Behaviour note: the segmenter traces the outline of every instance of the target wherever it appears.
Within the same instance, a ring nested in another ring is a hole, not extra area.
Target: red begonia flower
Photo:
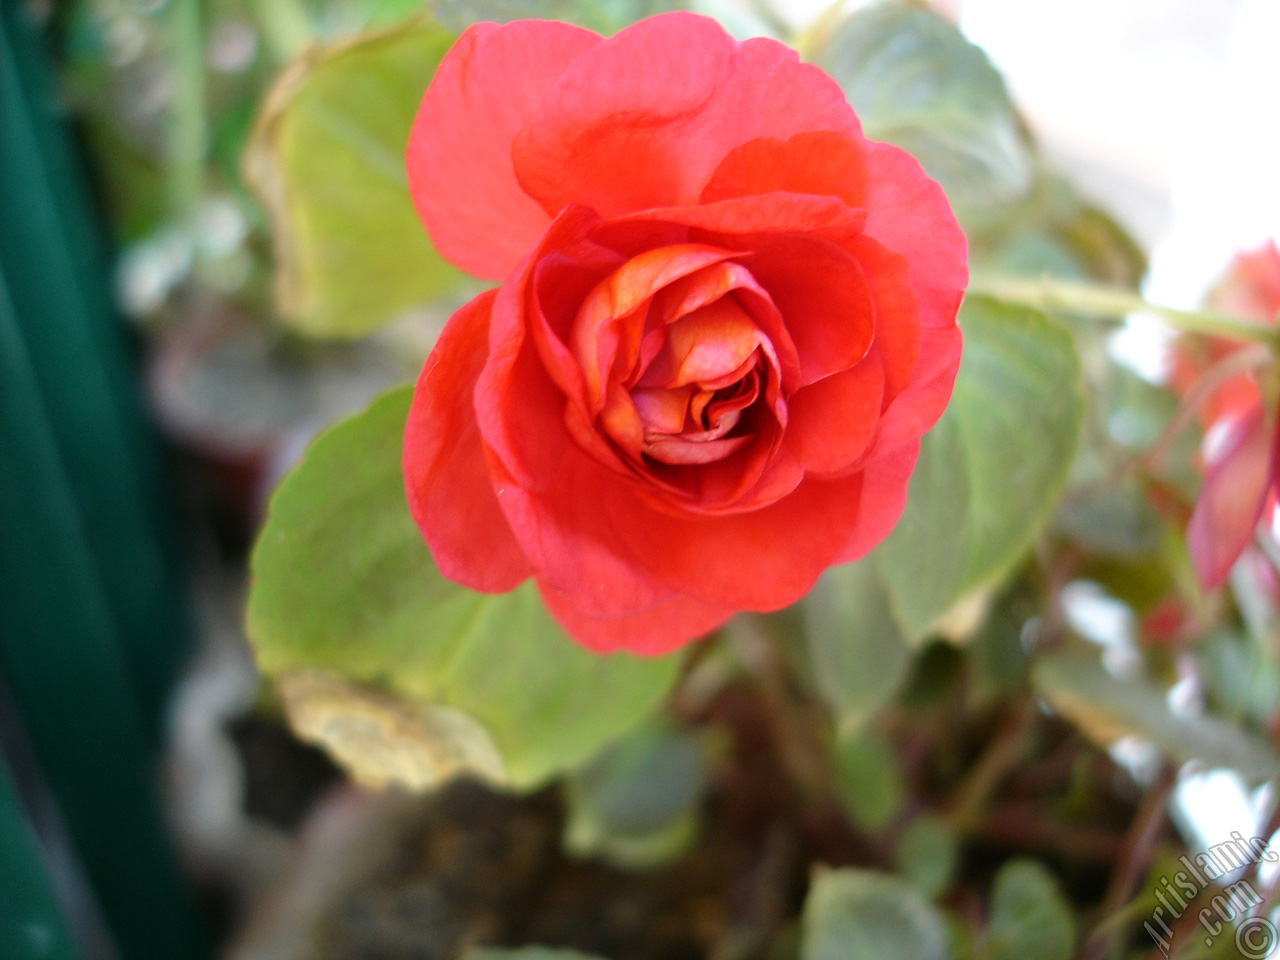
[[[901,149],[867,140],[835,81],[774,40],[735,41],[710,19],[678,12],[644,20],[608,39],[567,24],[543,21],[475,25],[449,51],[424,97],[409,143],[407,162],[413,200],[440,253],[465,270],[502,283],[458,311],[447,325],[418,382],[406,434],[404,466],[411,510],[443,574],[472,588],[499,593],[535,576],[551,612],[574,638],[592,649],[662,653],[714,629],[738,610],[776,610],[803,597],[826,567],[859,558],[889,533],[902,510],[920,441],[949,400],[962,346],[955,317],[967,279],[966,243],[940,188]]]
[[[1187,528],[1188,548],[1201,585],[1207,590],[1219,587],[1250,542],[1261,519],[1274,515],[1280,466],[1280,437],[1275,418],[1267,416],[1259,386],[1252,373],[1242,372],[1229,376],[1213,387],[1198,411],[1210,445],[1205,457],[1205,480]],[[1210,300],[1214,308],[1273,323],[1280,319],[1280,250],[1272,241],[1256,251],[1239,254]],[[1207,370],[1243,347],[1242,343],[1218,337],[1179,339],[1172,356],[1172,383],[1181,393],[1188,393]]]

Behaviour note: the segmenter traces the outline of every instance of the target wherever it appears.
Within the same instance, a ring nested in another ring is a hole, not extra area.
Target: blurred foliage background
[[[190,527],[203,640],[174,708],[174,817],[188,862],[221,906],[230,957],[452,957],[478,945],[574,947],[617,960],[644,957],[1041,960],[1156,956],[1241,957],[1233,932],[1206,937],[1200,918],[1226,883],[1245,881],[1259,898],[1224,921],[1271,915],[1280,871],[1248,863],[1194,889],[1174,911],[1167,881],[1241,822],[1201,816],[1205,783],[1253,817],[1250,837],[1273,834],[1280,708],[1274,545],[1267,531],[1221,593],[1200,593],[1182,535],[1198,486],[1197,429],[1172,393],[1115,356],[1112,325],[976,295],[965,303],[966,356],[951,408],[927,441],[902,524],[871,559],[832,571],[797,609],[734,621],[718,638],[659,661],[591,657],[565,640],[527,589],[496,599],[469,594],[436,575],[402,504],[398,446],[411,381],[448,314],[482,287],[436,256],[409,203],[401,159],[410,121],[440,56],[471,21],[535,16],[571,20],[605,33],[678,3],[658,0],[66,0],[37,10],[58,42],[63,84],[119,254],[115,289],[143,344],[152,407],[176,450]],[[738,35],[785,39],[841,83],[869,135],[909,148],[947,191],[969,236],[974,275],[1057,279],[1136,291],[1147,264],[1123,228],[1051,168],[989,59],[935,8],[906,0],[833,8],[797,35],[763,2],[710,0],[692,5]],[[278,488],[253,564],[248,630],[269,685],[261,685],[240,633],[250,548]],[[365,407],[323,435],[281,485],[316,432]]]

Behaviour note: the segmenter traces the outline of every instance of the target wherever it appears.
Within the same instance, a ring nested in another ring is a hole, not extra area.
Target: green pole
[[[78,960],[78,954],[47,877],[39,845],[21,804],[3,756],[0,754],[0,960]]]
[[[0,670],[43,776],[53,794],[122,960],[198,960],[208,954],[197,912],[169,845],[155,784],[161,708],[187,637],[172,547],[172,521],[162,509],[164,487],[123,328],[112,313],[92,212],[58,108],[41,38],[24,16],[28,5],[0,0]],[[9,864],[0,860],[0,883]]]
[[[149,428],[125,329],[113,312],[92,210],[59,110],[40,35],[24,17],[25,4],[0,1],[0,239],[0,255],[14,312],[73,495],[81,513],[87,545],[104,588],[104,596],[150,739],[158,745],[163,705],[190,634],[181,603],[173,534],[154,436]]]
[[[0,590],[0,665],[39,764],[54,793],[124,960],[193,960],[204,953],[195,912],[170,851],[154,790],[153,759],[119,647],[104,592],[87,544],[76,503],[59,458],[51,423],[45,413],[7,292],[4,274],[0,274],[0,450]]]

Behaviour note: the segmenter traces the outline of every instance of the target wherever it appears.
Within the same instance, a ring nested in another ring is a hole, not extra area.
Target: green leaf
[[[898,705],[912,711],[928,711],[944,707],[965,684],[965,655],[952,641],[940,637],[924,644],[915,654],[908,677],[901,689],[897,698]]]
[[[876,566],[888,587],[892,610],[909,641],[920,641],[960,601],[996,584],[1011,571],[1046,520],[1062,492],[1080,435],[1084,405],[1080,367],[1069,331],[1038,312],[975,298],[966,300],[959,319],[965,335],[964,354],[951,403],[934,429],[925,436],[902,520],[874,554]]]
[[[437,21],[450,29],[460,32],[472,24],[484,21],[504,23],[519,19],[547,19],[574,23],[607,36],[644,17],[684,7],[678,0],[427,0]]]
[[[1014,860],[1004,865],[997,875],[993,890],[985,956],[992,960],[1069,960],[1075,954],[1075,923],[1072,910],[1054,877],[1039,863],[1029,860]]]
[[[890,612],[888,600],[869,560],[829,569],[801,604],[807,646],[807,667],[816,690],[832,710],[840,736],[852,736],[881,708],[892,701],[910,671],[912,654]]]
[[[870,139],[892,142],[911,152],[958,206],[982,206],[1014,200],[1031,188],[1033,173],[1031,150],[1002,79],[981,49],[968,42],[955,27],[920,4],[900,0],[870,6],[819,30],[809,44],[809,59],[840,83]]]
[[[1113,482],[1096,486],[1092,489],[1073,494],[1058,513],[1054,525],[1058,531],[1072,538],[1078,546],[1093,554],[1132,560],[1153,554],[1159,550],[1163,542],[1164,531],[1160,516],[1155,510],[1145,489],[1133,482]]]
[[[436,780],[466,768],[521,788],[531,788],[583,762],[648,715],[673,683],[679,659],[593,654],[571,641],[550,618],[531,583],[503,595],[481,595],[446,580],[436,570],[407,509],[400,466],[402,436],[412,391],[405,387],[384,395],[365,411],[322,434],[276,492],[253,556],[247,629],[262,670],[280,681],[294,714],[306,714],[317,737],[337,731],[339,741],[354,744],[340,756],[361,756],[360,744],[393,739],[413,746],[383,760],[366,780],[393,779],[397,770],[410,769],[409,785],[425,786],[433,779],[420,758],[444,757]]]
[[[274,230],[278,308],[283,318],[309,334],[348,338],[362,336],[435,299],[460,290],[465,276],[439,257],[417,217],[408,192],[404,154],[412,122],[423,93],[455,36],[426,20],[416,18],[398,26],[308,54],[287,70],[266,100],[246,156],[246,176],[271,214]]]
[[[885,737],[872,730],[865,730],[857,735],[839,738],[834,747],[835,786],[842,806],[853,822],[867,831],[875,833],[884,830],[897,815],[902,806],[906,790],[892,745]]]
[[[1249,781],[1259,781],[1270,778],[1280,771],[1280,763],[1274,751],[1256,735],[1211,716],[1184,717],[1173,714],[1164,691],[1144,680],[1123,681],[1111,675],[1092,652],[1066,651],[1043,656],[1031,673],[1035,687],[1051,706],[1104,748],[1123,736],[1135,735],[1148,740],[1175,762],[1201,761],[1208,766],[1233,768]]]
[[[696,838],[699,807],[709,780],[703,745],[693,736],[658,720],[635,728],[568,780],[565,843],[572,852],[586,856],[599,856],[623,868],[640,869],[656,866],[677,856]]]
[[[1106,435],[1128,451],[1146,452],[1157,441],[1176,414],[1181,401],[1169,388],[1151,383],[1125,367],[1112,363],[1107,368],[1108,375],[1104,384],[1105,392],[1099,399],[1100,414],[1105,418]],[[1176,442],[1166,459],[1183,460],[1189,464],[1180,471],[1186,475],[1172,479],[1195,482],[1182,484],[1191,496],[1197,491],[1200,478],[1192,462],[1200,440],[1196,430],[1184,431],[1185,438]],[[1170,480],[1169,463],[1156,476]]]
[[[1251,631],[1243,634],[1226,629],[1219,629],[1197,645],[1194,652],[1211,706],[1228,720],[1247,719],[1259,725],[1266,724],[1280,709],[1280,664],[1269,635],[1257,636]]]
[[[801,960],[945,960],[948,956],[946,928],[941,914],[910,884],[896,877],[867,870],[843,869],[822,871],[815,876],[804,906]]]
[[[530,18],[559,20],[576,24],[608,36],[643,18],[668,11],[687,9],[717,19],[735,38],[744,39],[755,36],[771,36],[780,40],[778,26],[762,16],[758,5],[748,0],[597,0],[427,0],[438,22],[459,33],[475,22],[488,21],[501,23]]]
[[[990,208],[961,210],[962,224],[970,241],[970,268],[991,275],[1053,276],[1067,279],[1088,280],[1134,288],[1146,271],[1146,259],[1141,249],[1119,224],[1099,209],[1088,204],[1068,181],[1041,167],[1029,194],[1015,203]]]
[[[691,11],[717,20],[735,39],[744,40],[756,37],[767,37],[786,43],[790,33],[785,24],[773,15],[766,5],[756,0],[687,0],[686,7]]]
[[[959,856],[959,844],[955,832],[940,818],[929,813],[912,821],[903,832],[895,852],[897,869],[929,898],[936,898],[946,891],[955,873]]]
[[[986,705],[1007,698],[1026,685],[1031,662],[1025,637],[1028,629],[1034,629],[1043,604],[1037,588],[1025,578],[1018,578],[993,605],[987,619],[968,645],[967,650],[970,673],[970,696],[975,704]]]
[[[584,954],[574,950],[552,948],[540,946],[527,946],[513,949],[503,948],[474,948],[462,954],[461,960],[603,960],[597,956]]]

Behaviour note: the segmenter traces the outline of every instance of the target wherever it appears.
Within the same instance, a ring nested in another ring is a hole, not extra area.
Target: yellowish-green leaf
[[[278,675],[276,683],[291,725],[301,739],[326,749],[358,782],[376,789],[392,785],[414,790],[427,790],[463,773],[498,784],[505,780],[505,766],[486,730],[466,714],[452,708],[400,699],[320,670],[301,669]]]
[[[455,36],[423,18],[413,20],[333,47],[309,52],[286,71],[266,100],[246,155],[246,176],[270,212],[274,231],[278,308],[283,318],[309,334],[345,338],[362,336],[435,299],[460,290],[465,276],[439,257],[417,217],[408,192],[404,156],[411,125],[423,93]]]
[[[476,22],[487,21],[504,23],[519,19],[547,19],[574,23],[605,35],[609,35],[642,18],[683,7],[677,0],[427,0],[432,12],[440,23],[460,32]]]

